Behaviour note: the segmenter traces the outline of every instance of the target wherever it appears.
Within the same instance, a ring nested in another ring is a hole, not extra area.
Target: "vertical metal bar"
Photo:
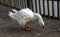
[[[11,2],[12,8],[14,5],[14,0],[11,0],[12,4]]]
[[[40,0],[40,3],[41,7],[40,5],[41,9],[41,15],[43,15],[43,0]]]
[[[28,5],[28,8],[32,9],[32,3],[31,5],[32,1],[33,0],[29,0],[27,1]]]
[[[26,8],[26,0],[23,0],[23,8]]]
[[[20,6],[21,9],[22,7],[22,0],[20,0],[21,5],[20,3],[21,8]]]
[[[20,10],[20,0],[18,0],[18,7]]]
[[[27,0],[27,5],[29,9],[29,6],[30,8],[29,3],[31,1]]]
[[[15,3],[14,4],[17,9],[17,0],[15,0]]]
[[[58,12],[57,10],[58,14],[58,21],[59,19],[59,14],[60,16],[59,9],[59,0],[57,2],[57,8]]]
[[[23,7],[23,0],[21,0],[21,8],[22,6],[21,10]]]
[[[20,0],[18,0],[18,7],[20,10]]]
[[[24,0],[22,0],[22,8],[24,8],[24,4],[25,6],[24,1]]]
[[[34,1],[31,0],[30,4],[32,5],[30,6],[33,11],[33,3],[32,2]]]
[[[31,8],[33,12],[33,0],[31,0]]]
[[[20,10],[21,8],[21,0],[20,1]]]
[[[26,9],[28,7],[27,5],[27,3],[28,5],[27,0],[24,0],[25,4],[24,2],[25,6]]]
[[[47,0],[47,4],[48,10],[48,18],[49,16],[49,0]]]
[[[58,0],[59,2],[59,20],[60,18],[60,0]]]
[[[40,0],[39,1],[39,12],[41,15],[41,9],[40,4]]]
[[[20,0],[17,0],[17,9],[19,5],[18,2]]]
[[[57,1],[54,1],[54,17],[57,18],[58,17],[57,6]]]
[[[20,10],[21,8],[21,0],[20,1]]]
[[[37,12],[37,2],[36,1],[38,0],[35,0],[35,4],[36,14]]]
[[[37,11],[39,14],[39,4],[38,0],[36,0],[37,6]]]
[[[53,1],[55,0],[52,0],[52,7],[53,17],[54,19],[54,6]]]
[[[25,5],[26,9],[28,7],[27,4],[28,4],[27,1],[28,0],[25,0],[26,6]]]
[[[26,7],[26,0],[23,0],[23,5],[25,9]]]
[[[45,16],[48,16],[48,11],[47,0],[44,1],[45,11]]]
[[[17,1],[18,0],[15,0],[15,4],[14,4],[17,9],[17,4],[18,6]]]
[[[44,0],[43,1],[43,16],[45,16],[45,9]]]
[[[52,13],[53,13],[52,10],[52,1],[49,1],[49,17],[53,18],[51,17],[53,16]]]
[[[33,8],[34,12],[36,12],[35,1],[36,0],[33,0]]]
[[[17,0],[17,4],[18,4],[17,8],[19,8],[19,0]]]
[[[23,6],[22,0],[21,1],[21,8],[22,10]]]

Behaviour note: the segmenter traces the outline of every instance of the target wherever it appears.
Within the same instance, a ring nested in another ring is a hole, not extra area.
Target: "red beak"
[[[45,30],[45,26],[41,26],[42,29]]]

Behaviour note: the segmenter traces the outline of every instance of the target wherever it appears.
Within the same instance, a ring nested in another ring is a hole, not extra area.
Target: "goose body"
[[[9,14],[8,14],[13,20],[17,21],[20,25],[21,26],[24,28],[26,24],[26,22],[28,22],[34,20],[38,20],[38,23],[42,26],[44,26],[44,22],[40,14],[38,13],[34,13],[31,9],[27,8],[23,9],[20,9],[22,10],[18,11],[14,9],[12,9],[13,12],[9,12]],[[13,13],[14,11],[16,13]]]

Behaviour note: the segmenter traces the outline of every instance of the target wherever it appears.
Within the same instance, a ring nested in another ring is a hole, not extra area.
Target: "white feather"
[[[42,25],[44,25],[44,22],[40,14],[38,13],[34,13],[31,9],[27,8],[23,9],[22,9],[19,11],[13,9],[13,11],[16,13],[9,12],[9,16],[15,20],[17,20],[17,21],[20,25],[20,26],[24,25],[22,24],[25,23],[24,26],[26,23],[27,22],[28,22],[32,20],[36,20],[37,19],[39,24]],[[28,19],[27,20],[27,18],[28,18]]]
[[[15,21],[16,21],[16,17],[15,17],[14,13],[11,12],[10,11],[8,15]]]
[[[14,12],[19,12],[17,10],[13,9],[11,10]]]

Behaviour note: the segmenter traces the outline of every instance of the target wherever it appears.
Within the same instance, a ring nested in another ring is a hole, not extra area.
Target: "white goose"
[[[9,14],[8,14],[13,20],[17,21],[20,25],[21,26],[25,29],[27,30],[31,30],[31,27],[30,26],[26,26],[26,23],[33,20],[38,20],[39,25],[40,23],[40,28],[41,26],[44,30],[44,22],[40,14],[38,13],[34,13],[31,9],[27,8],[23,8],[25,9],[20,9],[22,10],[18,11],[14,9],[11,10],[16,13],[9,12]]]

